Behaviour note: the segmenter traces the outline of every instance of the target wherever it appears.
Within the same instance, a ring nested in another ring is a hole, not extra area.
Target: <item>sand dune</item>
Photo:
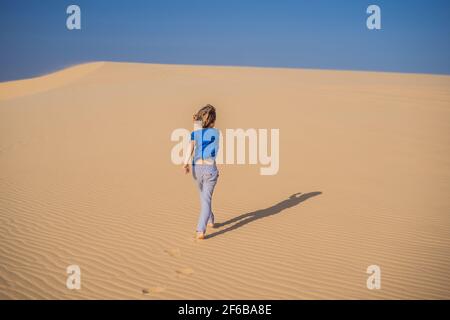
[[[306,299],[380,299],[450,299],[450,161],[450,77],[430,75],[254,68],[152,65],[123,63],[94,63],[73,67],[44,77],[0,84],[0,298],[7,299]],[[214,203],[219,228],[208,231],[209,238],[203,242],[193,240],[199,205],[193,180],[170,162],[170,133],[176,128],[191,128],[191,114],[206,102],[218,107],[218,128],[280,128],[280,170],[276,176],[260,176],[258,165],[222,165]],[[81,267],[81,290],[66,289],[66,267],[73,264]],[[381,267],[381,290],[368,290],[366,268],[374,264]]]
[[[38,93],[58,88],[62,86],[67,85],[83,77],[89,73],[100,68],[103,64],[103,62],[97,62],[93,63],[88,63],[76,66],[57,72],[51,74],[29,79],[5,82],[1,83],[0,101],[15,98],[26,95]]]

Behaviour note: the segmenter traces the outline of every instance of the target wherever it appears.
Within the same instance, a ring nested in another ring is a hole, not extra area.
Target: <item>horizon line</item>
[[[330,68],[300,67],[278,66],[239,65],[227,64],[198,64],[194,63],[190,64],[184,63],[169,63],[155,62],[133,61],[103,60],[91,60],[82,62],[67,64],[59,68],[57,68],[25,78],[18,78],[4,81],[0,81],[0,84],[19,81],[29,80],[47,76],[72,68],[83,65],[95,63],[104,63],[127,64],[141,64],[148,65],[171,66],[196,67],[223,68],[259,69],[288,70],[322,71],[335,72],[369,73],[382,74],[413,75],[449,77],[450,73],[429,73],[425,72],[391,71],[367,69],[334,69]]]

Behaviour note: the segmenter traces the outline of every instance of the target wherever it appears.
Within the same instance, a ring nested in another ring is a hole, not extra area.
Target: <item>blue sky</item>
[[[71,0],[0,0],[0,81],[25,78],[50,72],[77,63],[100,60],[184,64],[261,66],[430,73],[450,74],[450,0],[442,0],[223,0]],[[371,3],[381,7],[382,30],[371,31],[366,28],[366,9]],[[66,27],[66,9],[72,3],[81,7],[81,30],[68,31]]]

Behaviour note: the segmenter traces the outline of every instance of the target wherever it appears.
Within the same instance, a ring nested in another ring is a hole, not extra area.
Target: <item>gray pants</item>
[[[214,216],[211,205],[213,192],[218,179],[219,173],[217,169],[216,165],[201,165],[195,164],[192,171],[193,175],[198,187],[200,194],[201,209],[197,227],[197,232],[206,232],[206,227],[208,222],[214,223]]]

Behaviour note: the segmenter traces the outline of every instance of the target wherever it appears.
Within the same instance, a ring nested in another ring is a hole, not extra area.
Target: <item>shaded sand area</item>
[[[0,83],[0,299],[105,299],[345,299],[450,298],[450,76],[281,69],[160,65],[121,63],[93,63],[74,67],[34,79]],[[198,195],[191,177],[183,174],[181,167],[171,164],[170,153],[173,146],[170,136],[175,128],[191,129],[191,114],[207,102],[218,108],[217,128],[280,128],[280,170],[276,176],[260,176],[259,165],[222,165],[214,201],[218,228],[208,230],[208,239],[200,242],[193,239],[199,208]],[[66,267],[73,264],[81,267],[81,290],[67,290],[66,285]],[[367,290],[367,266],[375,264],[381,267],[381,290]]]

